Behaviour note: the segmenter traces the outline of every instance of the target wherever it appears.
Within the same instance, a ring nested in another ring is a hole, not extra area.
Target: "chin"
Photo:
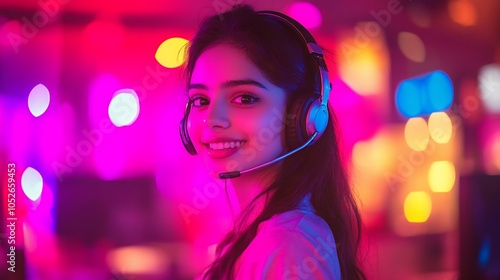
[[[210,177],[217,179],[219,179],[219,175],[220,173],[229,172],[229,171],[222,168],[217,168],[213,166],[205,166],[206,169]]]
[[[214,162],[214,161],[210,159],[206,159],[204,162],[205,167],[210,176],[215,178],[219,178],[218,174],[227,172],[244,170],[246,168],[237,161],[235,160],[226,160],[218,162]]]

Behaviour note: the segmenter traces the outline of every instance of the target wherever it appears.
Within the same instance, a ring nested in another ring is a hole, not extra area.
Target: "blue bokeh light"
[[[419,95],[420,95],[417,85],[410,80],[404,80],[399,86],[396,93],[396,105],[400,113],[408,118],[415,117],[421,114],[422,111],[420,99]]]
[[[452,103],[453,99],[453,88],[451,80],[449,76],[444,72],[439,70],[430,73],[427,79],[428,94],[430,103],[430,110],[434,110],[431,113],[439,111],[443,111],[449,109]]]
[[[395,97],[396,107],[400,114],[408,118],[430,115],[435,112],[445,111],[450,108],[453,101],[453,86],[451,80],[447,74],[440,70],[431,72],[402,81],[397,88]]]

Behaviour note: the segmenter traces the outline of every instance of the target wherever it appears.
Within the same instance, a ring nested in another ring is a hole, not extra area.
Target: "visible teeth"
[[[209,145],[210,149],[215,150],[229,149],[231,148],[240,147],[243,143],[245,141],[234,141],[230,142],[225,142],[213,143],[209,143]]]

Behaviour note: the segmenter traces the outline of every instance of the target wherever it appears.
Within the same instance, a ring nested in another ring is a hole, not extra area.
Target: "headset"
[[[273,11],[259,11],[257,14],[276,18],[290,28],[303,41],[317,68],[315,72],[315,83],[312,96],[300,98],[291,105],[287,115],[289,118],[286,123],[286,137],[288,146],[292,148],[292,150],[281,156],[275,159],[251,168],[240,171],[235,171],[222,173],[218,174],[221,179],[226,179],[238,177],[242,174],[267,166],[283,159],[295,153],[316,142],[326,129],[329,117],[328,108],[328,102],[332,85],[329,80],[328,72],[324,57],[323,51],[306,28],[292,18],[284,14]],[[189,136],[187,129],[187,123],[192,104],[190,99],[186,104],[184,116],[180,123],[179,131],[182,142],[187,151],[192,155],[196,155],[197,152]]]

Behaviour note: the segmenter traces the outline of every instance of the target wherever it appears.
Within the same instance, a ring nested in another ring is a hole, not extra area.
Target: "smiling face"
[[[191,77],[188,93],[192,106],[188,121],[188,131],[193,144],[206,166],[211,175],[218,178],[218,173],[247,169],[274,159],[283,154],[285,149],[283,117],[286,105],[286,93],[280,88],[274,85],[263,75],[259,69],[241,50],[226,44],[219,44],[204,51],[197,60]],[[271,165],[267,170],[273,170]]]

